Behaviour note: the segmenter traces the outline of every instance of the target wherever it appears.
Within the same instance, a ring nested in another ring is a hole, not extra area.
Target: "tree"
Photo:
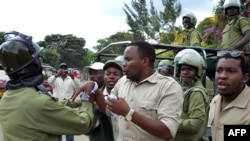
[[[46,64],[50,64],[52,66],[58,66],[58,65],[60,62],[60,55],[57,51],[56,49],[50,48],[45,48],[41,53],[42,62]]]
[[[182,8],[181,4],[175,0],[162,0],[162,3],[164,7],[164,11],[162,12],[160,12],[160,16],[162,28],[163,31],[166,31],[174,37],[174,40],[171,41],[174,41],[176,37],[177,39],[176,33],[176,29],[175,24],[177,19],[180,15]]]
[[[83,48],[85,45],[85,40],[82,38],[78,38],[72,35],[72,34],[65,35],[55,34],[51,34],[53,35],[48,35],[45,37],[45,41],[43,41],[39,42],[40,45],[45,47],[47,49],[52,49],[49,51],[56,50],[60,55],[60,57],[59,62],[63,62],[67,63],[69,67],[80,68],[81,68],[85,65],[89,64],[90,63],[86,61],[89,59],[86,59],[87,55],[88,49],[83,49]],[[53,67],[58,67],[59,63],[55,66]]]
[[[126,4],[125,3],[125,8],[123,9],[127,17],[127,24],[130,26],[131,30],[130,30],[135,36],[136,37],[146,40],[154,40],[158,41],[162,32],[166,32],[175,35],[175,26],[176,20],[179,16],[181,11],[181,4],[175,0],[162,0],[162,2],[164,9],[163,11],[157,11],[154,5],[153,0],[150,0],[150,10],[148,10],[146,0],[132,0],[131,4],[132,8],[131,8]],[[173,38],[172,41],[174,40]]]

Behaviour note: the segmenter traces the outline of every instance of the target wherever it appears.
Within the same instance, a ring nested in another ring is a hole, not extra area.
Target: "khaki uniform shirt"
[[[64,134],[69,135],[78,135],[87,133],[92,127],[93,117],[92,104],[88,102],[83,102],[81,107],[77,110],[74,108],[68,107],[75,105],[68,100],[58,100],[54,98],[49,95],[38,92],[33,88],[22,88],[14,90],[7,90],[4,95],[0,102],[0,126],[2,127],[3,135],[5,141],[59,141],[59,136]]]
[[[192,29],[185,29],[184,32],[184,37],[183,42],[185,46],[200,46],[202,41],[202,39],[200,33],[194,28],[190,28]]]
[[[241,17],[239,16],[235,18],[228,23],[223,30],[222,35],[222,40],[221,47],[222,49],[226,49],[231,47],[241,40],[243,37],[245,32],[249,30],[250,30],[250,23],[245,17]],[[244,51],[250,51],[249,49],[249,45],[246,46],[241,49]]]
[[[119,79],[115,86],[112,90],[112,93],[118,95],[118,97],[123,97],[131,108],[137,112],[149,118],[155,119],[160,121],[167,126],[170,131],[172,136],[174,137],[180,122],[180,116],[182,112],[183,96],[183,92],[181,87],[174,79],[170,77],[164,76],[156,72],[139,83],[133,82],[125,77]],[[116,125],[113,129],[117,135],[114,135],[116,141],[162,141],[164,140],[159,138],[154,136],[142,129],[131,121],[126,121],[124,117],[120,116],[117,119]]]
[[[248,125],[250,124],[250,113],[249,115],[250,109],[250,88],[246,85],[244,89],[238,97],[237,97],[221,111],[220,112],[221,102],[221,98],[222,98],[219,94],[215,96],[210,104],[209,120],[209,124],[211,124],[212,136],[212,140],[215,141],[224,141],[224,125],[233,125],[237,124]]]

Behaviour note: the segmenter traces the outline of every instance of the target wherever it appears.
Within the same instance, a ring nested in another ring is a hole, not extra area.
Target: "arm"
[[[133,115],[132,114],[132,119],[131,121],[135,123],[135,124],[143,129],[149,133],[155,136],[162,138],[166,140],[171,140],[173,137],[169,129],[162,121],[155,119],[149,118],[135,111]],[[116,100],[111,100],[108,102],[107,102],[111,111],[115,112],[117,114],[121,115],[125,117],[128,113],[130,109],[126,102],[123,98],[119,98],[119,100],[115,101]],[[118,108],[122,110],[117,111],[115,107],[119,106],[117,105],[121,106]],[[124,106],[125,105],[127,106]]]
[[[89,97],[89,101],[92,102],[96,101],[98,106],[99,106],[100,110],[100,111],[105,113],[106,104],[105,103],[104,96],[100,90],[98,88],[95,92],[95,94],[90,94],[95,85],[93,81],[89,81],[87,82],[86,82],[75,91],[71,98],[74,101],[76,97],[82,93],[83,91],[86,92],[87,97]]]
[[[135,110],[134,114],[132,116],[132,122],[133,122],[138,126],[149,133],[150,134],[166,140],[170,140],[175,136],[177,129],[179,125],[180,115],[182,111],[183,95],[182,90],[178,83],[176,81],[175,83],[169,84],[163,86],[164,90],[161,91],[161,96],[159,97],[159,101],[157,109],[157,114],[155,118],[149,117],[149,115],[144,115]],[[117,114],[125,117],[128,113],[130,109],[130,107],[126,101],[125,100],[125,99],[119,97],[119,99],[117,100],[111,100],[107,101],[108,108],[113,112]]]
[[[48,83],[54,88],[55,88],[55,82],[56,78],[60,76],[62,72],[62,71],[60,68],[57,73],[54,75],[49,77],[48,79]]]
[[[82,105],[79,110],[72,109],[67,106],[66,105],[68,100],[61,100],[57,101],[52,99],[45,102],[41,110],[39,115],[35,116],[39,116],[37,124],[37,128],[45,132],[57,135],[66,134],[70,134],[74,135],[85,134],[89,132],[92,128],[93,120],[93,113],[92,104],[88,102],[83,102]]]
[[[243,37],[243,38],[230,48],[227,50],[241,50],[241,47],[242,49],[245,45],[249,44],[250,40],[250,30],[249,30],[247,31],[246,31]]]
[[[186,109],[184,112],[186,118],[182,119],[181,123],[179,127],[178,131],[181,132],[192,134],[194,134],[198,133],[201,129],[204,122],[205,122],[206,114],[208,114],[206,109],[206,105],[203,97],[201,93],[199,92],[193,92],[190,94],[190,98],[186,101],[184,101],[188,103],[187,111]]]

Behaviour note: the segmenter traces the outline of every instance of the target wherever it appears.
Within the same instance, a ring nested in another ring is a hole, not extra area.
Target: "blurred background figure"
[[[195,27],[197,22],[197,20],[196,16],[192,13],[187,13],[189,14],[184,15],[182,19],[182,23],[184,28],[184,37],[183,42],[185,46],[201,46],[202,38],[201,39],[201,34],[197,31]]]
[[[88,73],[88,79],[92,81],[95,81],[98,85],[99,89],[102,90],[104,89],[104,75],[103,71],[104,63],[100,62],[96,62],[94,63],[89,66],[84,67],[84,72]]]
[[[228,22],[224,29],[223,28],[222,37],[221,49],[233,50],[237,50],[250,51],[249,42],[250,44],[250,22],[246,17],[242,16],[241,15],[241,5],[240,0],[225,0],[223,7],[224,13],[228,20]]]
[[[166,76],[173,76],[173,62],[169,60],[161,60],[158,65],[158,72],[163,75]]]
[[[52,95],[57,98],[60,99],[70,99],[73,94],[75,91],[81,84],[80,80],[74,77],[74,75],[68,70],[68,66],[66,63],[62,63],[61,62],[60,67],[56,74],[48,78],[48,83],[52,86],[53,90],[53,91]],[[74,141],[74,136],[72,135],[66,135],[66,141]],[[62,141],[62,137],[61,135],[60,141]]]
[[[71,73],[69,73],[68,69],[68,65],[66,63],[62,63],[61,62],[60,67],[55,75],[53,75],[48,78],[48,82],[53,88],[53,96],[59,99],[70,99],[70,98],[77,88],[82,84],[79,79],[75,78],[74,77]]]

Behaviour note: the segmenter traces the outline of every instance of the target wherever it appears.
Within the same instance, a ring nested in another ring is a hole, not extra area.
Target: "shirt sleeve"
[[[54,85],[56,79],[54,75],[52,77],[51,75],[48,79],[48,83],[54,88],[55,87],[55,83]]]
[[[159,120],[163,122],[167,127],[170,131],[172,136],[174,137],[175,136],[180,123],[180,119],[182,111],[183,99],[183,92],[181,86],[175,81],[170,81],[164,85],[164,94],[161,96],[159,105],[158,110],[157,112]]]
[[[58,135],[66,134],[73,135],[85,134],[89,132],[91,130],[93,121],[93,113],[92,104],[88,102],[83,102],[81,107],[78,109],[72,108],[67,106],[68,100],[60,100],[56,101],[51,99],[51,100],[46,101],[42,108],[39,117],[40,115],[39,123],[38,121],[39,126],[39,130],[43,130],[48,133]]]

